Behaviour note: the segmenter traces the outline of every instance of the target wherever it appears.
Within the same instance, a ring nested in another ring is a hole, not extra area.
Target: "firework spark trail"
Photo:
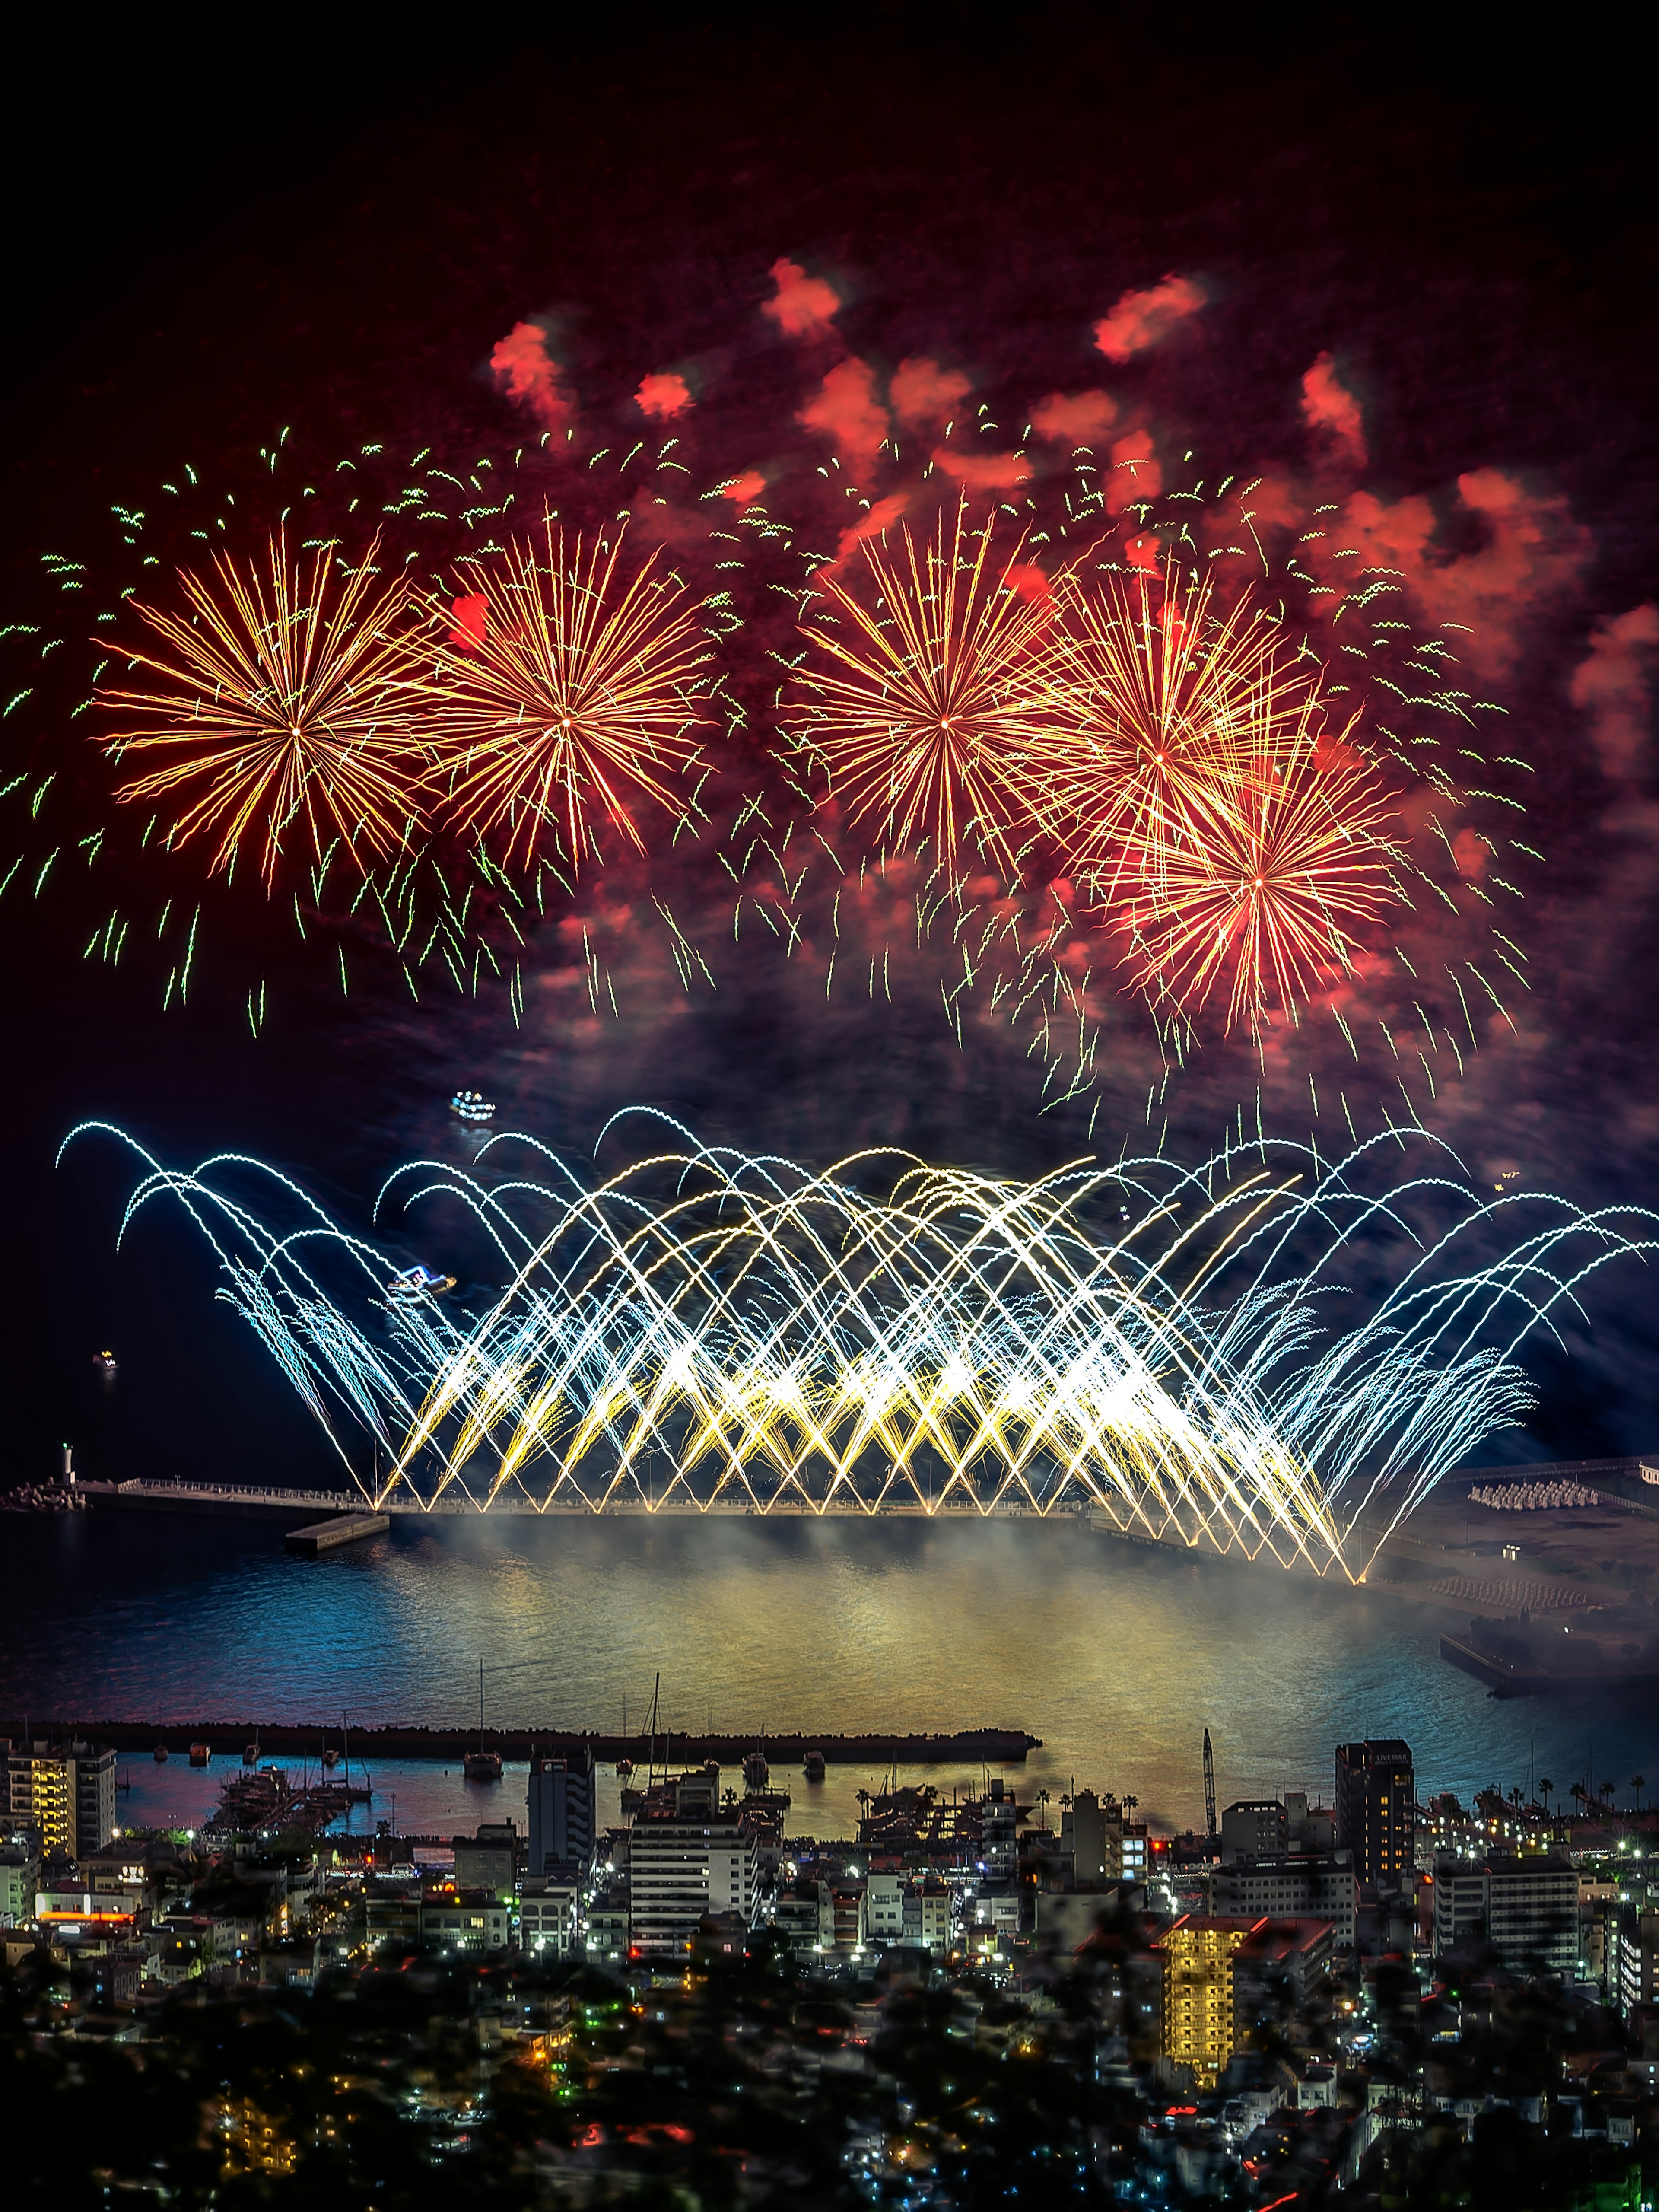
[[[972,530],[962,500],[921,547],[902,524],[898,556],[867,538],[854,555],[874,603],[870,605],[839,569],[822,572],[817,583],[829,606],[803,621],[803,633],[836,667],[811,665],[797,673],[802,693],[788,719],[794,737],[827,765],[832,789],[858,820],[874,823],[883,841],[902,849],[925,839],[953,871],[965,847],[995,857],[1010,877],[1018,874],[1024,821],[1035,795],[1047,726],[1033,649],[1050,619],[1045,600],[1024,597],[1010,578],[1022,565],[1023,538],[1006,561],[992,562],[993,522]],[[848,637],[837,636],[822,619],[830,611],[850,625]]]
[[[406,625],[410,595],[403,582],[376,586],[377,538],[342,586],[331,582],[332,549],[319,549],[307,563],[290,561],[284,532],[272,538],[264,569],[216,555],[214,583],[189,569],[179,572],[187,615],[134,601],[133,609],[171,653],[135,645],[127,658],[151,678],[148,688],[100,687],[98,705],[122,720],[100,742],[118,762],[130,753],[166,753],[167,763],[117,787],[121,801],[182,804],[162,842],[181,847],[202,834],[219,839],[210,869],[228,873],[246,837],[261,835],[260,872],[270,889],[291,825],[303,818],[313,861],[338,844],[363,868],[362,846],[377,860],[405,846],[422,814],[415,790],[427,759],[413,725],[415,658]]]
[[[337,1230],[290,1180],[233,1154],[179,1173],[149,1158],[122,1229],[160,1196],[176,1196],[212,1244],[226,1279],[219,1294],[250,1322],[350,1464],[342,1413],[392,1452],[392,1473],[368,1494],[434,1503],[453,1486],[482,1509],[511,1489],[535,1506],[888,1511],[1100,1510],[1124,1529],[1357,1574],[1429,1486],[1530,1402],[1518,1352],[1609,1258],[1655,1249],[1655,1218],[1632,1207],[1586,1215],[1556,1198],[1478,1199],[1444,1146],[1419,1129],[1389,1133],[1428,1151],[1425,1170],[1375,1188],[1382,1138],[1332,1165],[1303,1147],[1258,1139],[1184,1172],[1159,1159],[1075,1165],[1029,1184],[927,1166],[901,1152],[860,1154],[816,1176],[785,1160],[700,1146],[659,1114],[686,1148],[651,1155],[592,1188],[532,1139],[491,1138],[528,1147],[533,1171],[494,1185],[429,1160],[399,1171],[384,1190],[460,1200],[488,1236],[512,1279],[481,1315],[392,1288],[397,1263],[365,1240]],[[1342,1270],[1386,1241],[1407,1256],[1352,1326],[1331,1328],[1327,1302],[1352,1297]],[[222,1184],[263,1177],[300,1218],[281,1229]],[[1103,1232],[1096,1218],[1134,1207],[1139,1218]],[[349,1288],[333,1296],[320,1278],[343,1267]]]
[[[661,778],[683,773],[696,757],[698,716],[688,693],[707,659],[707,640],[683,593],[655,574],[655,551],[624,588],[617,581],[623,532],[611,545],[570,544],[549,513],[541,548],[526,539],[510,540],[486,575],[491,604],[484,635],[440,645],[428,696],[428,733],[442,754],[433,779],[453,818],[471,835],[499,838],[507,863],[528,864],[550,828],[574,873],[599,852],[592,817],[599,814],[640,853],[646,848],[626,799],[628,787],[676,815],[684,808]],[[447,633],[453,618],[447,605],[434,605],[434,618]]]

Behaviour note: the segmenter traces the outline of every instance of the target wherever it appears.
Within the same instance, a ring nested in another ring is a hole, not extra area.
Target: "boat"
[[[117,1371],[118,1363],[112,1351],[106,1348],[98,1352],[94,1358],[94,1364],[106,1376],[112,1376]]]
[[[418,1298],[423,1296],[439,1297],[455,1287],[457,1279],[453,1275],[440,1275],[426,1269],[423,1266],[416,1265],[392,1277],[386,1287],[387,1296],[403,1299]]]
[[[257,1768],[259,1754],[257,1739],[245,1747],[242,1756],[242,1763],[245,1768]]]
[[[619,1779],[626,1779],[631,1777],[635,1771],[635,1764],[630,1758],[625,1755],[616,1760],[615,1771]]]
[[[158,1741],[155,1747],[153,1755],[155,1763],[160,1764],[167,1762],[169,1757],[168,1748],[165,1743]]]
[[[211,1749],[210,1744],[198,1742],[189,1745],[189,1764],[196,1768],[204,1768],[210,1763]]]
[[[492,1120],[496,1109],[495,1103],[488,1100],[476,1091],[463,1089],[455,1093],[450,1103],[452,1111],[462,1121],[474,1126],[486,1125]]]
[[[822,1784],[826,1778],[827,1767],[824,1755],[820,1749],[812,1748],[806,1751],[804,1762],[804,1776],[808,1784]]]
[[[322,1763],[325,1769],[331,1771],[338,1765],[340,1753],[337,1747],[325,1746],[322,1753]]]
[[[477,1750],[465,1752],[463,1758],[463,1772],[466,1780],[485,1784],[498,1783],[502,1779],[502,1761],[500,1753],[485,1747],[483,1743],[484,1716],[483,1689],[484,1663],[481,1657],[479,1664],[479,1712],[480,1745]]]
[[[764,1790],[769,1784],[769,1766],[763,1748],[757,1747],[746,1754],[743,1761],[742,1771],[745,1791],[751,1792]]]

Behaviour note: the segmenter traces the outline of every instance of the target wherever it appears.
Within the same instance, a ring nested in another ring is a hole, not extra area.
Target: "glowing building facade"
[[[1258,1923],[1245,1919],[1186,1916],[1168,1929],[1152,1947],[1162,1954],[1162,2056],[1173,2064],[1189,2068],[1198,2090],[1212,2089],[1231,2059],[1235,2046],[1235,1979],[1237,1954]]]
[[[43,1855],[62,1854],[74,1859],[100,1850],[114,1834],[116,1753],[112,1749],[96,1749],[82,1741],[58,1747],[37,1740],[27,1745],[9,1745],[7,1757],[8,1808],[14,1824],[32,1826],[39,1834]]]
[[[1411,1747],[1402,1740],[1380,1740],[1338,1745],[1335,1756],[1335,1819],[1337,1847],[1351,1853],[1356,1882],[1362,1893],[1397,1888],[1413,1869],[1415,1826],[1414,1773]]]

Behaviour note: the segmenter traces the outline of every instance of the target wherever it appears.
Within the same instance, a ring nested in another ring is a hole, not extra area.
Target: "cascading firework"
[[[1155,1159],[1077,1164],[1030,1182],[1002,1181],[884,1151],[858,1154],[823,1172],[684,1140],[590,1187],[532,1138],[491,1137],[469,1172],[432,1160],[399,1170],[380,1195],[459,1200],[507,1279],[488,1296],[446,1301],[380,1247],[337,1224],[289,1178],[241,1155],[219,1154],[188,1173],[164,1168],[108,1123],[85,1123],[131,1144],[147,1162],[121,1231],[159,1196],[178,1199],[210,1242],[226,1276],[220,1293],[256,1330],[371,1498],[586,1510],[1104,1513],[1122,1530],[1356,1574],[1432,1483],[1529,1403],[1517,1349],[1607,1259],[1651,1249],[1653,1218],[1632,1208],[1591,1214],[1538,1194],[1482,1200],[1463,1183],[1444,1145],[1421,1130],[1395,1130],[1331,1164],[1300,1146],[1240,1140],[1192,1171]],[[486,1182],[478,1170],[505,1146],[529,1154],[534,1173]],[[1389,1181],[1380,1173],[1398,1146],[1425,1152],[1422,1170]],[[356,1445],[372,1436],[391,1462],[371,1483]],[[283,1218],[237,1194],[258,1184]]]

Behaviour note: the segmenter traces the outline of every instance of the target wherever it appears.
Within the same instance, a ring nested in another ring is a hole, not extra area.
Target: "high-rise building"
[[[1409,1745],[1398,1739],[1339,1744],[1335,1756],[1335,1844],[1351,1854],[1356,1881],[1362,1893],[1395,1888],[1411,1872],[1413,1862],[1415,1796],[1413,1758]]]
[[[57,1746],[38,1740],[26,1745],[9,1744],[7,1749],[8,1803],[12,1823],[31,1825],[39,1835],[43,1854],[63,1853],[74,1859],[100,1849],[114,1836],[115,1755],[113,1749],[96,1749],[82,1741]]]
[[[553,1759],[532,1753],[528,1782],[528,1875],[538,1878],[560,1868],[587,1869],[594,1856],[596,1829],[594,1759],[590,1746]]]
[[[1073,1858],[1074,1879],[1079,1882],[1103,1881],[1107,1873],[1107,1815],[1097,1794],[1090,1789],[1076,1792],[1070,1808],[1061,1813],[1061,1849],[1069,1846]]]
[[[629,1844],[630,1948],[642,1955],[676,1955],[689,1953],[702,1918],[709,1914],[732,1913],[747,1927],[754,1923],[758,1872],[757,1844],[753,1829],[740,1812],[734,1810],[685,1818],[646,1818],[635,1823]]]
[[[1347,1852],[1337,1854],[1261,1856],[1237,1865],[1222,1865],[1211,1878],[1211,1899],[1212,1912],[1223,1917],[1310,1919],[1330,1923],[1336,1947],[1348,1950],[1355,1942],[1356,1882]]]
[[[1163,1960],[1162,2051],[1166,2060],[1190,2068],[1199,2090],[1212,2089],[1231,2059],[1235,2045],[1235,1963],[1237,1953],[1257,1923],[1243,1919],[1186,1916],[1169,1928],[1152,1944]]]
[[[1579,1954],[1579,1875],[1565,1859],[1535,1852],[1473,1863],[1449,1854],[1437,1861],[1434,1876],[1433,1948],[1437,1957],[1468,1938],[1484,1939],[1503,1966],[1516,1972],[1540,1969],[1569,1978],[1576,1973]]]

